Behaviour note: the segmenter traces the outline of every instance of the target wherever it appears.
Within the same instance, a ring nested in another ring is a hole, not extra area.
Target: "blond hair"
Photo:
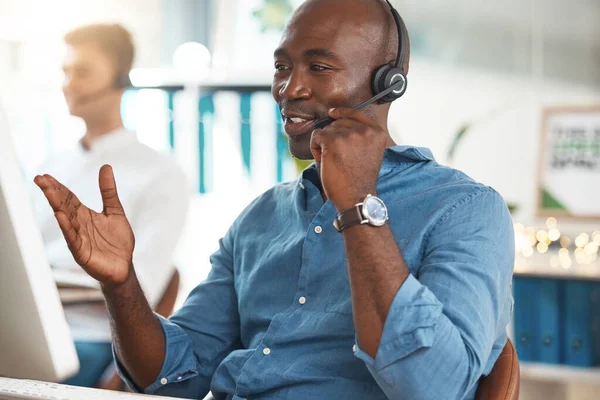
[[[96,46],[110,59],[114,66],[117,77],[127,76],[131,70],[133,65],[135,54],[135,50],[132,37],[129,31],[119,24],[94,24],[80,27],[73,30],[66,34],[64,38],[65,43],[72,46],[86,45],[91,44]]]

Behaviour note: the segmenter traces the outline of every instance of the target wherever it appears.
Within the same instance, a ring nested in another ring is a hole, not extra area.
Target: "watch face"
[[[388,212],[386,207],[382,200],[377,197],[373,196],[368,196],[363,203],[363,215],[369,222],[369,224],[376,226],[381,226],[385,224],[388,219]]]

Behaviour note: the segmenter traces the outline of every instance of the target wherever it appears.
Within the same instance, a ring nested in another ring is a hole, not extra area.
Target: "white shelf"
[[[580,266],[572,267],[568,269],[564,269],[560,267],[540,266],[532,266],[516,265],[514,271],[514,276],[533,277],[573,280],[600,281],[600,268],[593,266]]]
[[[580,368],[568,366],[537,363],[520,362],[521,380],[547,381],[569,383],[584,383],[600,385],[600,368]]]
[[[574,262],[570,268],[556,267],[551,266],[550,258],[558,253],[552,252],[553,253],[539,254],[529,258],[519,256],[516,258],[514,272],[514,276],[534,276],[544,278],[568,279],[583,280],[600,281],[600,260],[590,265],[582,265]]]

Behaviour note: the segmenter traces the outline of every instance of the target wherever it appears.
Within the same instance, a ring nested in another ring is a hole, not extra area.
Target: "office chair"
[[[158,314],[166,318],[167,318],[173,313],[180,285],[180,276],[176,267],[170,281],[154,311]],[[123,391],[127,388],[116,371],[115,365],[111,363],[96,386],[100,389],[118,391]]]
[[[517,352],[509,338],[503,350],[489,375],[481,379],[478,389],[476,393],[475,400],[518,400],[519,396],[520,380],[520,370]]]

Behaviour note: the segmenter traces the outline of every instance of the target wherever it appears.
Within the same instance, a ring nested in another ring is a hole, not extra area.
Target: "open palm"
[[[126,217],[118,196],[113,172],[111,166],[105,165],[100,169],[99,178],[99,183],[103,204],[103,211],[98,213],[90,209],[81,203],[75,194],[50,175],[37,176],[34,181],[39,186],[50,204],[70,250],[76,262],[91,276],[102,283],[109,284],[121,284],[127,279],[131,267],[135,241],[132,229]]]

